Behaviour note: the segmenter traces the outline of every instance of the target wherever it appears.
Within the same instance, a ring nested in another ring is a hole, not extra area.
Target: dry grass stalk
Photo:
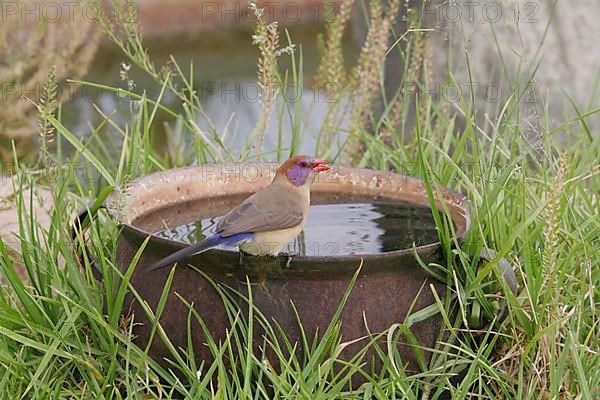
[[[386,119],[381,131],[381,139],[386,143],[391,143],[391,140],[394,133],[401,124],[404,113],[404,97],[402,93],[399,93],[397,97],[395,98],[394,103]]]
[[[326,21],[325,32],[326,39],[322,56],[315,78],[315,82],[317,89],[322,89],[331,85],[335,87],[340,88],[344,86],[346,78],[346,73],[344,63],[342,40],[345,28],[349,19],[354,2],[354,0],[346,0],[341,3],[339,11],[335,18]]]
[[[423,42],[420,30],[412,33],[411,38],[411,44],[407,53],[409,57],[409,65],[404,80],[404,87],[416,84],[423,58]],[[395,99],[381,132],[382,140],[389,141],[396,130],[400,127],[404,113],[404,104],[405,100],[411,100],[406,98],[402,92],[400,92]]]
[[[44,84],[38,107],[39,112],[38,125],[38,133],[40,137],[40,155],[39,159],[42,164],[45,164],[45,161],[48,155],[48,145],[53,142],[54,138],[55,128],[50,121],[50,118],[56,116],[58,96],[58,88],[56,74],[56,70],[54,66],[52,66],[48,74],[47,80]]]
[[[276,96],[277,86],[275,83],[275,77],[277,73],[276,51],[278,46],[278,36],[276,22],[266,26],[261,19],[257,31],[263,41],[259,44],[260,52],[260,56],[258,64],[258,81],[260,89],[262,108],[262,113],[254,132],[255,138],[255,152],[260,152],[273,106]]]
[[[373,60],[371,59],[376,38],[380,31],[379,26],[383,17],[381,5],[379,0],[370,0],[370,19],[367,34],[359,55],[357,64],[352,73],[352,80],[354,85],[356,86],[364,74],[366,74],[370,69],[371,64]]]
[[[319,149],[320,153],[324,153],[329,148],[340,121],[344,117],[338,111],[338,105],[341,99],[341,95],[345,92],[347,81],[346,72],[344,64],[342,40],[344,31],[350,17],[354,0],[347,0],[342,2],[339,12],[336,17],[326,22],[325,42],[323,48],[323,52],[319,66],[315,78],[315,86],[317,90],[325,91],[328,95],[332,94],[331,98],[328,99],[331,103],[322,125],[321,132],[321,139],[319,145]]]
[[[283,48],[279,48],[279,35],[277,21],[267,24],[263,17],[264,10],[259,8],[254,1],[251,1],[249,6],[256,16],[256,30],[253,36],[253,43],[258,46],[260,53],[258,64],[258,82],[260,89],[260,93],[262,108],[262,114],[252,134],[255,139],[254,145],[256,154],[260,153],[267,128],[269,118],[279,91],[279,78],[277,58],[284,54],[290,55],[294,52],[295,45],[291,44]]]
[[[60,90],[56,99],[57,105],[67,100],[74,91],[64,85],[67,78],[78,79],[85,74],[96,50],[98,36],[95,24],[85,19],[84,14],[76,7],[67,20],[49,21],[31,16],[23,21],[21,13],[6,13],[0,26],[0,96],[4,105],[0,109],[0,137],[12,139],[25,139],[33,137],[36,133],[35,124],[36,108],[35,103],[39,103],[43,90],[43,85],[51,68],[55,68],[56,80]],[[30,10],[43,9],[49,0],[31,0],[25,0],[21,6]],[[26,102],[25,97],[31,100]]]
[[[546,388],[552,374],[553,362],[553,357],[559,358],[563,350],[564,338],[561,332],[564,324],[555,325],[557,321],[566,317],[568,310],[572,313],[575,309],[559,303],[556,299],[560,299],[557,281],[556,258],[560,244],[559,229],[562,219],[561,202],[565,189],[565,184],[568,167],[567,154],[562,154],[559,165],[551,190],[548,195],[548,204],[544,213],[545,228],[544,233],[544,249],[542,255],[542,271],[543,281],[541,285],[535,312],[542,313],[541,323],[545,323],[548,327],[556,325],[540,338],[539,347],[535,358],[535,362],[539,381],[542,391]],[[543,301],[549,298],[555,301]]]
[[[566,155],[561,155],[560,162],[552,190],[549,194],[549,202],[545,212],[545,218],[546,224],[544,232],[544,252],[542,256],[542,273],[545,278],[542,288],[546,287],[549,283],[549,279],[553,274],[555,267],[555,260],[557,252],[558,238],[558,232],[561,216],[560,207],[561,209],[561,198],[563,194],[565,183],[564,184],[568,161]]]
[[[409,25],[408,29],[410,33],[410,43],[407,48],[406,53],[408,60],[408,66],[400,90],[406,87],[410,88],[412,93],[418,93],[418,82],[427,87],[428,83],[432,81],[432,59],[433,57],[431,45],[426,38],[426,32],[421,29],[420,13],[409,13],[408,19]],[[401,125],[404,114],[406,101],[412,101],[412,99],[399,92],[386,119],[385,123],[382,128],[381,134],[382,140],[389,140]],[[424,96],[419,96],[419,102],[417,105],[420,118],[419,122],[421,126],[425,126],[428,112],[428,99]],[[442,108],[447,108],[443,104]],[[434,127],[433,121],[431,126]]]
[[[384,14],[379,1],[375,0],[371,2],[371,15],[369,28],[365,42],[361,50],[358,63],[353,72],[353,81],[355,93],[355,101],[351,121],[350,136],[346,153],[351,155],[359,152],[361,145],[357,137],[358,133],[367,128],[369,115],[373,107],[377,96],[380,92],[380,83],[382,79],[385,59],[390,43],[391,31],[400,8],[400,0],[391,0]]]

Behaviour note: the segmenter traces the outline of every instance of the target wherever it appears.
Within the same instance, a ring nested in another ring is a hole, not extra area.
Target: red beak
[[[315,159],[313,160],[312,161],[312,167],[313,171],[317,172],[322,172],[327,171],[330,169],[328,165],[328,161],[320,159]]]

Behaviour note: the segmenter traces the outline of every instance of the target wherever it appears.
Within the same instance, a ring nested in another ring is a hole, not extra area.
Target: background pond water
[[[259,53],[251,38],[252,33],[247,30],[230,29],[225,31],[205,32],[192,36],[174,37],[146,43],[151,57],[159,67],[168,63],[171,54],[186,73],[192,68],[194,85],[206,112],[219,133],[228,130],[227,144],[234,154],[242,147],[261,115],[261,107],[257,95],[257,62]],[[304,117],[301,151],[314,154],[316,134],[332,96],[312,88],[312,78],[318,66],[317,35],[323,32],[322,24],[307,24],[288,28],[291,38],[297,46],[297,54],[302,51],[305,87],[288,90],[288,100],[302,102]],[[112,93],[91,87],[84,87],[75,92],[72,101],[63,107],[63,121],[71,131],[82,137],[90,135],[93,127],[99,125],[103,120],[94,105],[121,127],[131,121],[136,103]],[[84,80],[90,82],[127,89],[129,84],[119,76],[126,58],[119,50],[105,44],[99,50],[91,68]],[[282,127],[277,122],[279,109],[272,113],[263,149],[267,151],[277,148],[278,134],[283,131],[284,147],[289,146],[291,126],[289,117],[282,118]],[[145,93],[150,100],[157,98],[162,88],[145,73],[132,65],[128,72],[128,77],[134,84],[133,91],[139,94]],[[173,122],[173,118],[160,111],[155,118],[155,147],[160,151],[165,145],[165,123]],[[170,93],[165,93],[162,104],[177,112],[181,111],[181,101]],[[114,141],[114,148],[118,151],[121,139],[112,128],[107,127]],[[349,39],[344,48],[349,60],[356,51]],[[196,123],[202,128],[208,130],[208,123],[199,115]],[[289,57],[280,57],[282,70],[290,66]],[[285,37],[283,31],[281,41]]]

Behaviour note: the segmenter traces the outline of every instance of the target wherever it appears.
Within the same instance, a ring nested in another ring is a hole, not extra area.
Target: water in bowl
[[[380,253],[409,248],[414,244],[418,246],[436,242],[438,237],[431,209],[427,207],[409,203],[396,203],[374,202],[372,203],[360,203],[311,205],[308,220],[303,233],[282,252],[287,254],[313,256],[321,257]],[[156,236],[192,243],[197,242],[214,233],[220,217],[214,217],[183,224],[157,232]]]

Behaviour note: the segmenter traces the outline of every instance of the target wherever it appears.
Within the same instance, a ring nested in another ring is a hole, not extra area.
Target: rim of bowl
[[[135,225],[135,221],[162,208],[171,207],[178,203],[201,200],[205,198],[233,195],[251,194],[270,183],[279,163],[223,163],[178,168],[152,173],[133,180],[125,187],[119,186],[109,195],[104,204],[109,216],[114,219],[125,229],[144,239],[151,235],[151,242],[178,248],[189,246],[187,242],[160,237]],[[391,201],[405,201],[430,207],[429,200],[424,182],[416,178],[396,173],[357,168],[333,166],[331,172],[316,180],[311,189],[313,196],[335,195],[337,189],[344,189],[341,194],[368,196],[367,190],[381,190],[386,183],[396,185],[396,187],[388,187],[384,195],[371,197]],[[420,255],[430,254],[441,247],[440,240],[428,244],[379,253],[328,256],[294,255],[294,261],[344,262],[356,262],[407,256],[416,252]],[[457,240],[462,243],[470,227],[470,213],[466,195],[440,185],[439,189],[449,210],[456,229]],[[258,170],[261,175],[241,182],[234,171],[249,171],[248,166]],[[133,218],[124,211],[125,207],[130,207],[129,201],[142,201],[139,208],[147,207],[146,211],[135,214]],[[150,198],[143,200],[136,197],[136,191],[146,193]],[[193,190],[183,191],[179,190],[186,184],[193,184]],[[236,253],[234,250],[212,249],[211,252]],[[215,190],[215,182],[218,195],[211,196],[204,191]],[[191,179],[199,174],[205,185],[199,185],[197,179]],[[232,190],[232,181],[236,181],[239,190]],[[439,198],[435,198],[438,208],[442,205]],[[225,180],[214,179],[219,173]],[[350,190],[358,187],[362,193]],[[278,257],[288,257],[284,253]],[[204,197],[197,196],[205,193]]]

